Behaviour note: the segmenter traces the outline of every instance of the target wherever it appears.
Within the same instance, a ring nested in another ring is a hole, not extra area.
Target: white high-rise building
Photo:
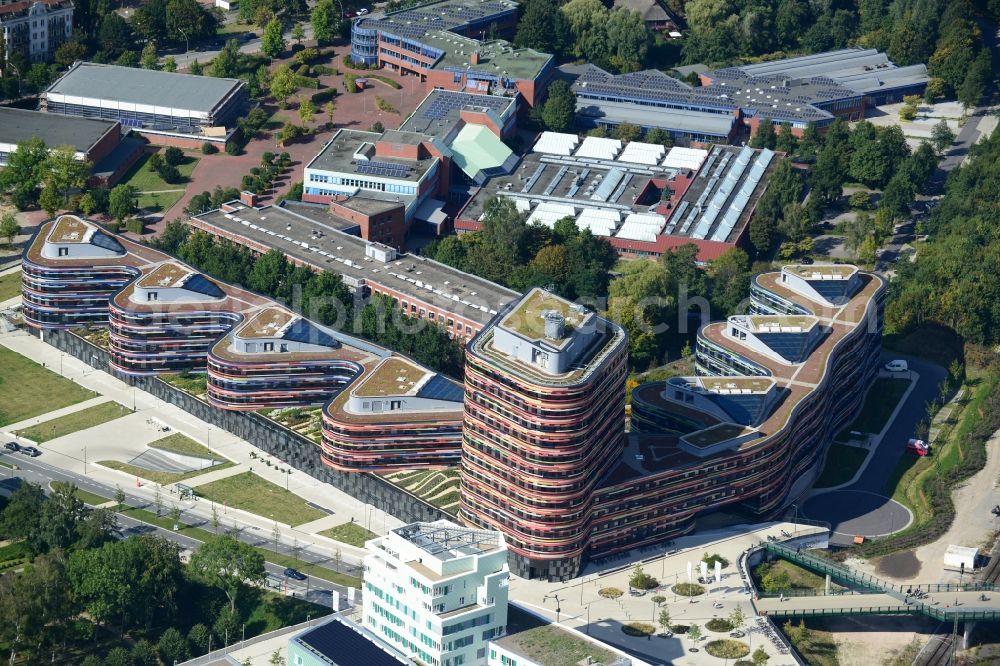
[[[466,528],[445,520],[412,524],[390,531],[386,536],[368,541],[366,547],[369,553],[365,559],[363,617],[364,625],[385,641],[428,666],[478,666],[486,664],[488,641],[504,634],[507,622],[508,584],[507,547],[502,535],[495,531]]]

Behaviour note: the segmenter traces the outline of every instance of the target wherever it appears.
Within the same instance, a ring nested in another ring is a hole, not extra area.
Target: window
[[[64,247],[59,247],[58,250],[58,256],[62,257],[64,256],[68,256],[68,248]]]
[[[400,409],[401,405],[401,401],[399,400],[394,400],[390,401],[390,410],[393,410]]]
[[[265,352],[272,352],[274,349],[274,343],[272,342],[264,342],[263,347]]]
[[[147,301],[157,301],[158,299],[158,292],[152,291],[147,293]]]

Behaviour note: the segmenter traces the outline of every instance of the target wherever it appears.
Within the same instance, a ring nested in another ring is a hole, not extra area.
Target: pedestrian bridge
[[[959,584],[938,584],[906,586],[895,584],[835,562],[777,542],[766,542],[765,547],[768,552],[849,587],[860,588],[862,592],[843,591],[829,593],[797,590],[794,594],[754,596],[753,603],[758,613],[775,617],[813,617],[817,616],[922,614],[940,621],[1000,621],[1000,590],[996,586],[977,583]],[[911,594],[915,589],[927,594],[919,599]]]

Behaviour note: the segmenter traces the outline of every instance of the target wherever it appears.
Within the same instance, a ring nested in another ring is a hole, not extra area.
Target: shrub
[[[390,78],[380,75],[373,74],[369,74],[365,76],[367,78],[379,81],[397,90],[402,88],[401,84]]]
[[[311,95],[310,99],[315,105],[319,106],[334,99],[337,94],[337,90],[334,88],[328,88]]]
[[[705,647],[706,652],[712,656],[724,659],[735,659],[747,656],[750,652],[749,646],[743,642],[730,639],[719,639],[708,643]]]
[[[716,553],[708,554],[710,553],[704,553],[702,560],[707,564],[710,571],[714,569],[715,563],[717,561],[719,562],[722,569],[728,567],[730,563],[728,559]]]
[[[313,65],[313,71],[315,75],[322,76],[337,76],[340,72],[336,68],[332,68],[325,65]]]
[[[673,590],[677,595],[692,597],[701,595],[705,593],[705,588],[700,585],[691,583],[679,583],[673,586]]]
[[[170,184],[176,184],[181,182],[183,178],[176,166],[172,164],[164,164],[158,171],[158,175],[166,182]]]
[[[850,207],[862,210],[868,210],[871,206],[871,200],[869,192],[859,191],[851,194],[848,200]]]
[[[728,632],[733,630],[733,624],[726,619],[722,618],[714,618],[706,623],[706,628],[714,632]]]
[[[637,565],[634,570],[629,580],[630,587],[642,590],[648,590],[656,588],[660,583],[652,576],[644,571],[641,566]]]
[[[171,146],[166,148],[163,156],[164,162],[169,165],[177,166],[183,162],[185,157],[183,151],[179,148]]]
[[[689,630],[689,625],[675,624],[670,627],[671,631],[675,634],[682,635],[686,634]]]
[[[226,145],[226,153],[232,156],[235,156],[241,154],[242,148],[239,143],[230,141]]]
[[[130,232],[140,235],[145,234],[145,229],[143,221],[137,218],[131,218],[125,222],[125,229]]]
[[[219,152],[218,148],[213,143],[209,142],[204,142],[201,147],[202,154],[207,155],[215,154]]]
[[[353,94],[358,92],[358,87],[356,81],[356,76],[350,73],[346,73],[344,77],[344,81],[345,90],[349,93]]]
[[[162,155],[158,152],[151,154],[147,161],[149,168],[155,172],[158,172],[162,167],[164,163],[164,159]]]
[[[655,631],[655,627],[651,624],[638,622],[632,622],[621,626],[623,632],[630,636],[641,637],[652,635]]]
[[[610,599],[617,599],[623,596],[623,591],[620,589],[612,587],[606,587],[608,588],[603,588],[598,591],[599,596]]]

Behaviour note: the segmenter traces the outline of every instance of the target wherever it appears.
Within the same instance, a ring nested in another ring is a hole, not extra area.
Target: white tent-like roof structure
[[[642,164],[653,166],[657,165],[666,152],[665,146],[660,145],[633,141],[627,144],[624,149],[618,157],[618,161],[631,163]]]
[[[672,147],[663,162],[662,166],[669,168],[698,170],[704,162],[709,154],[707,150],[682,147]]]
[[[630,213],[615,236],[620,239],[654,242],[666,223],[666,217],[653,213]]]
[[[527,220],[527,224],[537,223],[552,228],[557,221],[566,217],[576,217],[576,208],[570,205],[550,202],[545,202],[538,205],[529,216]]]
[[[622,148],[622,142],[617,139],[594,137],[587,136],[575,153],[576,157],[592,158],[606,160],[613,160]]]
[[[577,228],[581,230],[588,229],[594,236],[611,236],[613,231],[618,225],[620,221],[620,213],[615,210],[588,207],[584,207],[576,221]]]
[[[568,156],[572,154],[573,150],[579,142],[579,137],[574,134],[561,133],[545,131],[540,136],[538,140],[532,149],[533,152]]]

